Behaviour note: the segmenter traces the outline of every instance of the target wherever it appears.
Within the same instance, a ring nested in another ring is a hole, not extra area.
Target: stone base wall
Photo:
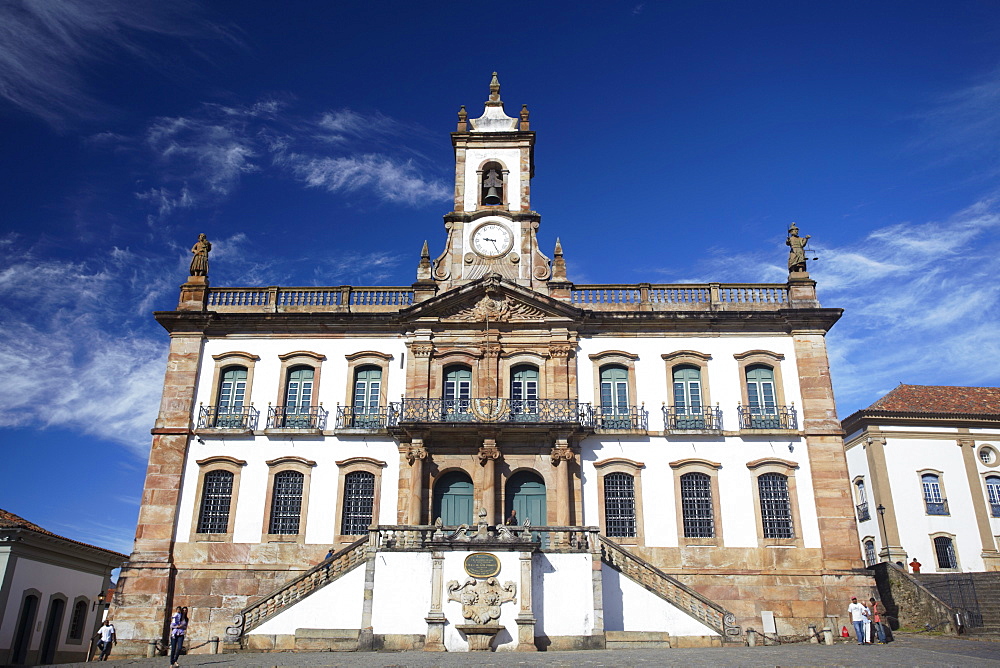
[[[680,581],[732,612],[744,633],[750,628],[762,631],[761,611],[773,611],[778,636],[806,635],[809,625],[815,625],[818,631],[828,625],[838,627],[848,624],[847,608],[853,595],[863,601],[878,596],[874,578],[864,571],[850,571],[840,573],[784,574],[780,572],[752,574],[723,571],[704,575],[673,575]],[[837,616],[832,621],[829,616]]]

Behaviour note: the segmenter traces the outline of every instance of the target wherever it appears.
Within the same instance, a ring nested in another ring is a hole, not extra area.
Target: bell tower
[[[482,117],[469,119],[464,104],[458,113],[457,130],[451,134],[455,157],[455,188],[454,209],[443,217],[447,238],[444,250],[432,264],[432,279],[444,290],[490,274],[498,274],[519,284],[545,292],[551,273],[550,260],[538,250],[536,234],[541,217],[530,206],[530,183],[534,171],[533,156],[535,133],[530,130],[527,105],[523,105],[518,118],[507,117],[500,95],[499,79],[494,71],[489,94]]]

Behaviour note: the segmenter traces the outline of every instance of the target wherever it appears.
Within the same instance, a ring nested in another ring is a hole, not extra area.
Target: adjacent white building
[[[870,406],[844,419],[845,444],[856,513],[858,534],[865,562],[887,561],[906,565],[916,558],[923,573],[1000,571],[998,544],[1000,537],[1000,388],[900,385]]]
[[[92,637],[102,620],[105,592],[109,589],[111,572],[127,560],[125,555],[58,536],[10,512],[0,509],[0,665],[28,665],[86,661]]]

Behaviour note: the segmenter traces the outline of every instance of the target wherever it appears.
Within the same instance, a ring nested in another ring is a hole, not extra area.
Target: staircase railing
[[[697,620],[717,631],[725,639],[740,633],[739,627],[735,627],[735,616],[724,608],[663,572],[637,556],[629,552],[604,536],[599,536],[602,561],[608,565]]]
[[[227,627],[227,635],[236,638],[257,627],[278,613],[347,573],[366,561],[370,536],[366,536],[340,550],[310,569],[279,587],[252,604],[245,607],[233,620],[233,626]]]

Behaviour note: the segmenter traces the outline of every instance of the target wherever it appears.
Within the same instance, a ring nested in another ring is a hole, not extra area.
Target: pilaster
[[[503,520],[496,511],[496,500],[497,496],[495,487],[496,469],[496,463],[501,455],[494,438],[484,438],[483,443],[478,452],[479,462],[483,469],[481,492],[481,507],[486,511],[486,523],[495,524]]]
[[[907,553],[900,544],[899,530],[887,467],[885,451],[886,439],[878,433],[867,436],[864,445],[871,485],[873,503],[876,509],[880,506],[885,510],[877,519],[881,524],[882,536],[882,547],[879,552],[879,560],[893,563],[900,562],[905,564],[907,560]]]
[[[575,461],[575,454],[569,446],[568,439],[564,437],[557,437],[555,446],[550,453],[550,458],[553,469],[553,474],[556,480],[556,526],[570,526],[570,481],[569,462]]]
[[[446,620],[442,607],[443,581],[443,566],[444,556],[442,552],[434,551],[432,557],[431,606],[425,621],[428,625],[423,651],[434,651],[441,652],[446,651],[443,639]]]
[[[976,522],[982,546],[982,556],[985,571],[1000,571],[1000,554],[997,549],[990,522],[986,499],[983,493],[981,479],[978,472],[975,453],[975,441],[971,438],[959,438],[956,443],[962,449],[962,458],[967,478],[967,482],[971,495]]]
[[[520,552],[520,573],[521,577],[520,588],[520,606],[516,621],[518,628],[518,640],[517,651],[537,651],[534,641],[534,633],[536,620],[533,615],[532,600],[532,559],[533,553],[529,551]]]

